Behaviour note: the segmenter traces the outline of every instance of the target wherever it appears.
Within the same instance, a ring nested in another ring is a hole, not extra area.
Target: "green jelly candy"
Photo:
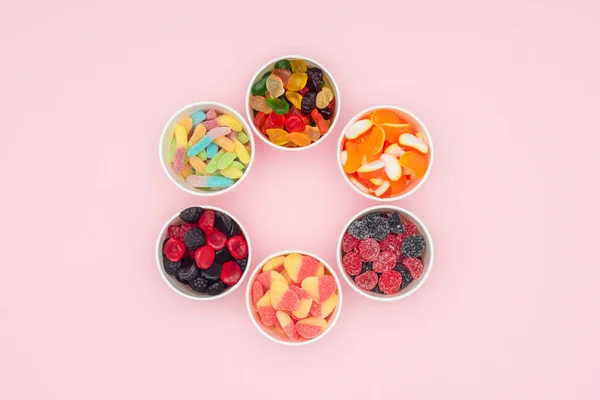
[[[248,135],[244,132],[243,131],[238,133],[238,138],[237,138],[242,144],[246,144],[249,140],[249,139]]]
[[[262,78],[253,85],[251,91],[253,95],[260,96],[265,96],[265,95],[267,91],[266,84],[266,80],[271,73],[270,71],[266,73],[265,73]]]
[[[242,170],[244,169],[244,165],[241,162],[237,161],[233,161],[230,165],[229,167],[232,168],[240,170]]]
[[[222,170],[230,166],[231,163],[237,158],[237,154],[234,152],[228,152],[222,155],[218,161],[217,166],[218,170]]]
[[[283,68],[292,71],[291,64],[289,60],[284,60],[286,59],[282,60],[281,60],[275,63],[274,68],[274,69],[281,68]]]
[[[209,162],[206,167],[205,172],[207,174],[212,174],[216,172],[218,168],[217,166],[220,159],[225,153],[225,151],[224,150],[220,150]]]
[[[269,98],[265,100],[266,104],[274,110],[272,111],[276,113],[275,114],[281,115],[286,114],[289,110],[290,105],[287,101],[277,98]]]
[[[206,150],[202,150],[198,155],[198,156],[202,161],[206,161],[208,157],[207,152],[206,154]]]
[[[174,157],[176,149],[176,140],[177,139],[173,138],[170,145],[169,152],[169,159],[172,164],[174,161]]]

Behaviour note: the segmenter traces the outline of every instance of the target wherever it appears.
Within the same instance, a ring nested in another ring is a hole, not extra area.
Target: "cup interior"
[[[340,100],[338,87],[330,72],[320,63],[312,59],[303,56],[295,55],[289,55],[276,58],[263,65],[256,73],[251,80],[246,95],[246,112],[249,124],[256,136],[260,138],[269,145],[276,148],[288,151],[300,151],[315,147],[330,135],[339,119],[341,102]],[[304,61],[308,68],[317,67],[323,71],[323,78],[328,86],[332,89],[335,95],[336,103],[334,116],[331,122],[328,132],[318,140],[305,147],[292,147],[280,146],[273,143],[258,129],[254,126],[254,111],[250,105],[250,99],[252,86],[261,79],[265,73],[274,69],[274,65],[279,61],[285,59],[290,60],[295,59]]]
[[[348,122],[341,133],[338,140],[337,153],[338,166],[346,182],[356,191],[362,195],[370,199],[384,202],[389,201],[395,201],[406,197],[415,192],[425,181],[428,177],[432,168],[434,157],[434,151],[432,139],[424,123],[415,115],[409,111],[396,106],[384,105],[369,108],[359,113]],[[371,193],[366,193],[358,188],[349,178],[347,173],[344,171],[341,156],[343,149],[344,140],[346,132],[356,121],[363,119],[369,114],[379,109],[387,109],[392,110],[402,119],[411,125],[415,131],[421,134],[429,149],[428,155],[429,163],[427,170],[424,176],[409,183],[399,195],[392,197],[381,198]]]
[[[269,339],[280,344],[294,346],[299,346],[312,343],[324,337],[333,327],[338,320],[342,305],[342,294],[341,283],[334,269],[321,258],[311,253],[295,250],[291,250],[273,254],[264,259],[252,272],[247,285],[246,298],[247,309],[251,320],[256,329]],[[326,319],[328,322],[328,327],[322,334],[312,339],[304,339],[293,341],[288,338],[282,333],[278,332],[272,327],[265,327],[262,323],[259,315],[254,306],[252,299],[252,285],[255,280],[257,275],[262,272],[262,268],[266,262],[276,257],[289,254],[291,253],[297,253],[314,257],[324,265],[325,273],[330,275],[335,279],[337,286],[338,304],[332,313]]]
[[[189,193],[201,196],[212,196],[225,193],[232,189],[241,183],[249,173],[255,157],[255,147],[254,138],[251,132],[251,128],[242,116],[236,111],[230,107],[220,103],[212,102],[198,102],[186,106],[177,111],[169,120],[163,129],[159,146],[159,155],[161,163],[165,172],[169,178],[176,186]],[[227,114],[232,116],[241,122],[248,136],[251,149],[250,156],[250,162],[246,167],[242,176],[232,185],[225,188],[205,189],[197,188],[190,186],[182,176],[175,172],[169,159],[169,150],[175,126],[185,117],[199,110],[206,111],[213,108],[220,114]]]
[[[339,238],[338,243],[337,261],[340,273],[348,284],[356,291],[362,295],[368,298],[380,301],[393,301],[402,299],[414,293],[422,286],[429,276],[433,264],[434,256],[434,252],[433,241],[429,232],[423,222],[414,214],[402,208],[393,206],[374,206],[361,211],[350,219],[342,231]],[[380,294],[364,290],[358,287],[350,276],[345,271],[342,264],[342,258],[344,254],[342,248],[342,241],[351,223],[358,219],[363,218],[367,213],[376,212],[389,214],[396,211],[400,214],[402,220],[413,223],[417,229],[417,234],[423,237],[427,246],[421,258],[424,267],[423,272],[419,278],[415,279],[406,287],[394,294]]]
[[[212,206],[201,206],[199,206],[207,210],[219,211],[228,215],[233,221],[237,223],[248,245],[248,260],[247,265],[240,279],[235,285],[231,286],[221,293],[217,295],[213,296],[203,293],[199,293],[191,289],[191,287],[178,281],[174,276],[166,273],[163,267],[163,254],[162,250],[164,241],[168,238],[168,227],[173,224],[180,225],[184,222],[179,216],[179,212],[169,219],[165,224],[159,234],[156,245],[156,260],[158,269],[161,276],[167,285],[177,293],[189,299],[196,300],[215,300],[231,293],[239,288],[246,277],[249,273],[251,266],[252,248],[249,236],[246,230],[240,222],[230,213],[222,209]]]

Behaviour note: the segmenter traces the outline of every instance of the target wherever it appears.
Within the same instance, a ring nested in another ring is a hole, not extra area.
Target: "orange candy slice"
[[[361,153],[359,148],[359,144],[350,142],[346,142],[347,155],[347,159],[344,165],[344,171],[347,173],[352,173],[358,170],[358,168],[362,165],[363,157]]]
[[[310,136],[307,134],[303,132],[289,132],[288,135],[288,139],[293,143],[301,147],[302,147],[310,145],[312,141]]]
[[[418,178],[422,178],[425,174],[427,170],[428,166],[428,161],[427,157],[420,154],[416,152],[410,151],[406,151],[400,158],[400,164],[405,167],[410,169]]]
[[[399,180],[394,182],[393,180],[391,183],[391,192],[392,196],[396,196],[402,193],[405,189],[407,185],[407,179],[405,175],[401,175],[400,179]]]
[[[378,125],[386,123],[393,124],[397,124],[401,123],[400,117],[393,110],[387,109],[380,109],[373,112],[371,116],[371,120],[373,124]]]
[[[371,155],[376,154],[382,151],[385,140],[385,133],[383,129],[379,126],[375,126],[369,134],[365,141],[361,145],[362,153],[368,156]]]
[[[379,126],[385,131],[385,136],[387,141],[391,143],[398,143],[399,138],[401,135],[406,133],[411,134],[412,132],[412,128],[410,124],[398,124],[384,123]]]
[[[370,163],[363,165],[357,170],[358,176],[364,179],[383,178],[384,174],[385,163],[381,160],[377,160]]]

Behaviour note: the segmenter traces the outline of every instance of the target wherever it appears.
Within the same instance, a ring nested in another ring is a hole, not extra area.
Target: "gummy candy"
[[[370,130],[373,125],[371,120],[358,120],[346,131],[345,136],[348,139],[355,139],[359,137]]]
[[[400,124],[401,120],[397,113],[392,110],[386,109],[378,109],[372,113],[370,118],[373,124],[378,125],[385,123],[396,124]]]
[[[331,89],[327,87],[323,87],[316,97],[316,105],[319,109],[323,109],[329,106],[329,103],[333,100],[334,96],[334,95]]]
[[[318,140],[321,136],[321,134],[320,130],[316,127],[314,127],[309,125],[305,125],[305,128],[303,132],[307,134],[311,139],[314,142]]]
[[[221,127],[228,127],[237,132],[239,132],[243,129],[243,125],[237,119],[230,115],[224,114],[221,115],[217,117],[217,121]]]
[[[403,239],[401,249],[402,249],[402,253],[411,258],[416,258],[421,256],[425,250],[426,246],[425,240],[420,236],[416,235],[412,235]]]
[[[298,334],[296,330],[295,326],[292,320],[288,314],[282,311],[277,311],[276,316],[279,323],[283,331],[289,339],[294,341],[298,339]]]
[[[284,269],[283,265],[285,258],[285,256],[279,256],[271,259],[265,263],[262,269],[263,272],[271,270],[276,270],[274,271],[280,272]]]
[[[265,100],[265,101],[268,106],[272,108],[273,112],[280,115],[285,114],[289,111],[290,105],[287,101],[277,98],[269,98]]]
[[[237,156],[236,153],[232,152],[225,152],[220,158],[217,163],[217,169],[222,170],[230,166],[230,165],[234,160]]]
[[[379,278],[376,272],[369,270],[359,275],[355,278],[355,282],[361,289],[369,291],[374,288],[377,284]]]
[[[301,103],[301,112],[304,114],[310,114],[313,109],[316,105],[316,93],[310,91],[306,93],[303,96]]]
[[[361,166],[357,169],[358,176],[364,179],[381,178],[384,174],[385,163],[381,160],[377,160]]]
[[[206,163],[205,163],[196,156],[194,157],[190,157],[189,160],[189,164],[198,172],[202,174],[204,174],[206,167]]]
[[[333,311],[336,307],[339,301],[337,293],[333,293],[328,299],[320,304],[316,302],[312,302],[310,310],[310,315],[320,319],[324,319],[328,317]]]
[[[226,137],[232,141],[238,139],[238,132],[232,130]]]
[[[280,60],[275,63],[274,68],[277,69],[281,68],[286,69],[290,71],[293,69],[289,60]]]
[[[302,60],[291,60],[290,63],[291,69],[293,73],[303,72],[307,72],[307,67],[306,63]]]
[[[263,112],[259,112],[255,115],[254,122],[255,126],[260,129],[262,127],[268,116],[268,113]],[[271,112],[270,110],[269,113]]]
[[[185,178],[190,175],[195,171],[189,163],[186,163],[184,166],[183,170],[181,173],[181,175]]]
[[[257,281],[255,281],[252,286],[252,295],[253,303],[256,304],[264,295],[264,290],[262,285]],[[270,298],[269,300],[269,305],[270,303]]]
[[[386,123],[379,125],[384,131],[386,136],[386,140],[391,143],[394,144],[398,143],[401,135],[408,133],[412,133],[412,127],[408,124],[389,124]]]
[[[299,93],[290,91],[289,90],[285,92],[285,95],[289,102],[295,107],[299,109],[301,108],[302,100],[303,97]]]
[[[382,128],[376,125],[366,137],[365,141],[360,144],[361,152],[366,155],[373,155],[378,153],[382,151],[385,140],[385,134]]]
[[[244,144],[248,143],[249,139],[248,135],[244,132],[243,131],[238,133],[237,139],[240,143]]]
[[[289,132],[302,132],[305,130],[305,126],[304,122],[300,116],[293,114],[287,117],[285,121],[285,129]]]
[[[307,339],[311,339],[317,337],[327,329],[328,324],[326,320],[312,317],[300,320],[296,324],[296,329],[299,335]]]
[[[300,90],[306,86],[306,81],[307,83],[308,76],[306,73],[300,72],[296,72],[290,76],[287,84],[286,87],[288,91],[296,91]]]
[[[379,279],[379,288],[386,294],[393,294],[398,292],[402,283],[402,276],[399,271],[393,270],[389,270],[384,272]]]
[[[377,257],[377,259],[373,261],[373,265],[372,266],[374,271],[378,273],[382,273],[391,270],[396,264],[397,259],[396,255],[390,252],[380,252]]]
[[[206,119],[206,114],[201,110],[197,110],[197,111],[189,115],[192,121],[192,125],[194,126],[196,126],[200,123]]]
[[[274,282],[278,281],[281,282],[286,283],[285,278],[279,273],[273,269],[272,270],[268,270],[257,275],[256,280],[261,283],[264,289],[268,290]]]
[[[265,84],[268,92],[275,98],[276,98],[284,94],[285,92],[284,86],[281,78],[276,75],[271,74],[267,79]],[[270,104],[267,102],[268,106]]]
[[[217,112],[213,107],[206,112],[206,119],[207,121],[215,119],[217,116]]]
[[[286,88],[290,77],[293,74],[290,70],[282,68],[278,68],[274,70],[273,70],[272,74],[277,76],[281,79],[284,86]]]
[[[217,154],[219,150],[219,146],[216,144],[211,142],[203,152],[205,152],[207,158],[211,158],[211,159]]]
[[[193,133],[191,137],[189,138],[188,142],[188,146],[192,146],[194,145],[204,137],[207,131],[205,125],[201,124],[198,124],[195,128]]]
[[[362,269],[362,262],[361,258],[359,254],[354,252],[349,252],[343,256],[342,261],[342,265],[345,271],[351,276],[355,276],[361,273]]]
[[[186,178],[186,180],[191,187],[206,188],[221,188],[230,186],[234,183],[233,179],[228,178],[221,176],[207,176],[191,175]]]
[[[404,145],[402,146],[413,148],[424,154],[428,154],[428,146],[424,142],[424,141],[416,136],[411,134],[406,133],[399,136],[398,140],[399,144]]]
[[[310,114],[311,116],[315,122],[319,130],[322,135],[328,132],[329,126],[327,122],[323,117],[318,111],[316,108],[312,110]]]
[[[255,110],[267,114],[271,112],[273,110],[266,104],[266,100],[265,97],[252,95],[251,97],[250,95],[250,106]],[[255,123],[256,125],[256,120]]]
[[[223,136],[221,136],[214,139],[212,144],[214,144],[226,151],[229,152],[233,152],[235,148],[234,142],[229,137]],[[233,133],[234,131],[230,132]]]
[[[422,178],[425,174],[427,170],[428,165],[428,161],[426,157],[415,152],[411,151],[406,151],[400,158],[400,164],[410,169],[418,178]]]
[[[361,240],[358,245],[358,250],[359,254],[363,260],[368,261],[375,261],[379,254],[380,250],[379,243],[375,239],[371,238],[366,238],[368,239]]]
[[[333,294],[337,291],[337,286],[334,278],[328,274],[324,276],[314,276],[305,278],[302,282],[301,287],[311,295],[314,301],[318,303],[322,303],[325,301]]]
[[[413,279],[418,279],[421,275],[423,271],[424,267],[422,262],[420,259],[416,258],[406,258],[402,261],[402,265],[408,269]]]
[[[285,283],[276,281],[271,284],[270,288],[271,298],[271,304],[275,310],[292,311],[298,309],[299,305],[299,299],[297,294],[293,291],[289,290],[289,286]]]
[[[180,121],[179,122],[179,126],[180,124],[183,128],[184,127],[186,134],[190,132],[192,128],[193,124],[193,121],[191,117],[190,116],[186,116]]]
[[[317,271],[321,263],[313,257],[296,253],[292,253],[288,255],[284,261],[284,267],[293,281],[299,283],[303,281],[307,277],[314,275]]]
[[[266,82],[268,77],[270,76],[270,72],[266,74],[258,81],[252,86],[251,91],[252,95],[259,96],[265,96],[265,95],[267,91]]]
[[[277,145],[284,145],[288,143],[289,139],[287,131],[277,128],[275,129],[267,129],[266,132],[268,134],[270,141]]]
[[[384,162],[384,168],[387,178],[391,181],[398,181],[402,176],[402,169],[399,160],[395,157],[389,154],[382,154],[379,159]]]
[[[238,140],[237,139],[234,143],[235,148],[235,152],[239,160],[244,164],[248,164],[250,160],[250,155],[248,151],[244,145]]]
[[[175,128],[176,149],[175,150],[173,165],[174,172],[181,173],[183,170],[185,161],[185,156],[187,145],[187,132],[182,125],[177,125]]]
[[[292,311],[292,314],[295,318],[300,319],[307,317],[310,311],[313,301],[311,294],[302,288],[297,286],[292,285],[288,287],[291,291],[295,292],[299,299],[299,304],[297,309]]]
[[[309,146],[312,142],[311,137],[307,134],[302,132],[292,131],[288,133],[288,137],[289,141],[300,147]]]
[[[228,167],[226,168],[221,170],[220,172],[222,176],[233,179],[238,179],[242,177],[243,173],[241,169],[237,169],[232,167]]]
[[[323,71],[319,68],[313,67],[306,70],[307,76],[308,74],[307,86],[310,90],[316,93],[322,89],[323,75]]]
[[[177,139],[173,138],[170,144],[169,151],[169,160],[172,164],[173,163],[176,149],[176,140]]]
[[[348,233],[347,233],[343,236],[342,241],[342,247],[343,251],[348,253],[354,251],[360,240],[356,238]]]
[[[188,149],[187,154],[190,157],[197,155],[201,151],[205,149],[216,137],[228,135],[231,131],[231,128],[227,127],[215,127],[208,132],[198,143]]]
[[[212,174],[216,172],[218,168],[217,169],[218,162],[225,152],[224,150],[219,150],[211,159],[207,164],[205,171],[208,174]]]
[[[261,299],[256,303],[256,307],[260,316],[262,324],[266,326],[271,326],[275,324],[276,319],[276,313],[275,309],[271,306],[271,297],[270,292],[271,291],[267,290]]]

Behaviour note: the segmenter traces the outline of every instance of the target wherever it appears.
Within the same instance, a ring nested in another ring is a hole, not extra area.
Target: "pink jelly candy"
[[[360,255],[364,261],[375,261],[380,251],[379,243],[373,238],[368,238],[359,242],[358,247],[358,251]]]
[[[255,281],[252,286],[252,294],[253,304],[256,304],[264,295],[264,291],[263,287],[261,283],[257,281]]]
[[[377,257],[377,258],[373,263],[373,270],[378,273],[382,273],[391,270],[396,264],[397,259],[396,255],[390,252],[380,252]]]
[[[415,279],[419,278],[422,274],[424,268],[423,264],[421,260],[417,258],[404,258],[406,259],[402,260],[402,265],[403,265],[408,269],[412,276],[414,280]]]
[[[217,113],[215,109],[213,107],[206,112],[206,120],[212,120],[216,118],[217,117]]]
[[[369,270],[355,278],[355,282],[359,288],[369,291],[377,285],[378,281],[378,276],[376,272]]]
[[[347,253],[354,251],[360,240],[351,235],[347,233],[343,236],[342,243],[342,250]]]
[[[398,258],[401,253],[401,247],[402,241],[399,236],[394,234],[389,234],[386,238],[379,242],[381,252],[389,252],[394,254]]]
[[[362,267],[362,262],[361,258],[359,254],[354,252],[350,252],[343,256],[342,261],[342,265],[344,269],[350,276],[355,276],[361,273]]]

